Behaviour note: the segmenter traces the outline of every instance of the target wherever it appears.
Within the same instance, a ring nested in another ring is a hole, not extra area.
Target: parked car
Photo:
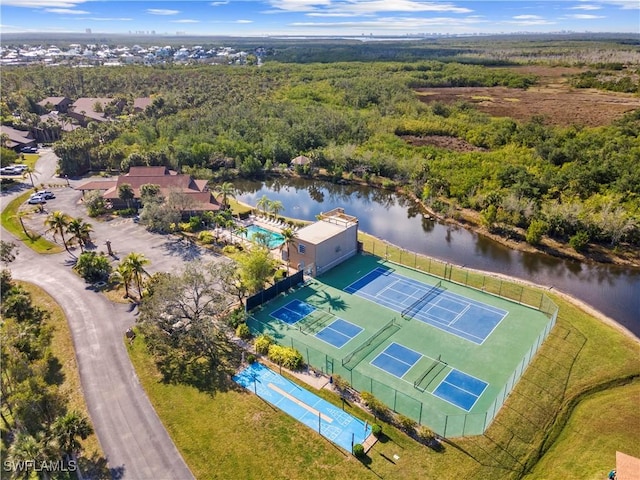
[[[36,194],[30,197],[28,201],[29,204],[42,204],[46,203],[46,199],[43,196]]]
[[[28,166],[24,164],[14,164],[16,165],[12,165],[11,167],[20,174],[27,170]]]
[[[36,153],[38,152],[38,148],[36,147],[24,147],[20,149],[21,153]]]
[[[37,192],[30,196],[38,195],[41,196],[47,200],[56,198],[55,197],[55,195],[52,191],[48,190],[44,190]]]
[[[4,167],[0,168],[0,175],[16,175],[20,173],[12,166],[7,166],[9,167]]]

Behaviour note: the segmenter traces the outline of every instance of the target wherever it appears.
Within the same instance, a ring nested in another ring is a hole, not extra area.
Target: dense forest
[[[555,126],[539,115],[525,121],[486,115],[468,101],[423,103],[415,92],[417,88],[446,87],[498,86],[518,90],[533,87],[538,79],[515,68],[492,68],[472,62],[461,63],[449,60],[306,63],[267,62],[261,67],[190,65],[99,67],[87,69],[37,67],[5,68],[2,72],[2,100],[0,107],[3,122],[26,130],[38,122],[36,103],[47,96],[120,98],[130,103],[134,97],[151,96],[154,102],[141,114],[115,116],[116,121],[90,124],[65,135],[53,148],[60,157],[59,173],[72,176],[92,171],[126,171],[131,165],[163,165],[218,182],[232,180],[236,175],[250,177],[279,172],[301,153],[313,159],[313,168],[299,173],[310,174],[321,172],[335,179],[367,182],[387,188],[401,188],[421,199],[434,210],[454,218],[462,208],[475,210],[489,229],[507,236],[522,232],[528,242],[535,245],[546,235],[582,250],[593,242],[612,248],[640,245],[640,110],[632,111],[610,125],[586,128],[577,117],[575,125]],[[615,61],[602,62],[602,58],[622,59],[629,52],[615,49],[611,55],[597,55],[584,71],[570,80],[575,85],[638,93],[637,66]],[[411,142],[406,139],[433,136],[456,138],[471,147],[463,151]],[[606,73],[624,70],[621,84]],[[465,56],[473,55],[466,44],[459,46]]]

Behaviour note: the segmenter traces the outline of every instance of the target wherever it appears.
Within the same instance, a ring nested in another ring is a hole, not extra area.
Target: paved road
[[[165,429],[140,385],[125,348],[123,335],[127,328],[135,323],[135,312],[130,305],[110,303],[102,294],[87,290],[85,282],[71,271],[70,262],[74,259],[66,252],[54,255],[39,255],[21,245],[19,255],[11,267],[13,278],[30,281],[45,289],[64,309],[73,337],[82,385],[93,424],[114,478],[142,480],[149,479],[192,479],[192,475]],[[132,250],[151,258],[150,272],[178,270],[184,261],[192,258],[215,259],[195,247],[183,245],[175,239],[150,234],[129,220],[99,223],[93,222],[95,230],[93,237],[98,249],[104,249],[104,240],[110,239],[118,255],[123,256]],[[52,189],[58,198],[47,203],[48,210],[61,210],[74,216],[86,215],[79,202],[82,194],[67,187],[65,179],[51,178],[55,169],[55,156],[45,151],[37,165],[38,178],[36,182],[60,184]],[[33,216],[28,222],[41,230],[46,213]],[[1,203],[5,204],[17,193],[4,192]],[[8,233],[2,229],[2,239],[12,239]]]

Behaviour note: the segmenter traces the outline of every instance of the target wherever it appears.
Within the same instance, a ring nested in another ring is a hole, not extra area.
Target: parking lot
[[[110,242],[114,254],[113,261],[117,262],[131,252],[142,253],[150,260],[147,270],[151,273],[162,271],[172,272],[180,270],[184,262],[197,259],[212,261],[223,258],[184,240],[179,236],[150,233],[142,226],[134,222],[133,218],[114,218],[102,220],[89,218],[82,202],[82,192],[72,189],[74,182],[68,188],[64,182],[46,188],[56,197],[42,204],[42,212],[39,205],[25,203],[20,210],[29,213],[22,218],[28,228],[43,235],[49,240],[54,241],[52,233],[45,233],[47,229],[45,222],[51,212],[60,211],[74,218],[80,217],[92,225],[93,231],[91,237],[93,244],[91,248],[98,252],[108,253],[106,241]],[[79,248],[70,250],[76,255],[80,253]]]

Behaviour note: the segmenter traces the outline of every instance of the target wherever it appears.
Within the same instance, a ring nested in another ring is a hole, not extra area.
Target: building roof
[[[70,102],[71,100],[67,97],[59,96],[61,97],[48,97],[38,102],[38,105],[45,107],[48,103],[49,104],[56,106],[66,100],[66,101]]]
[[[139,98],[135,98],[134,101],[133,106],[135,110],[139,110],[144,111],[147,107],[151,105],[153,101],[153,99],[149,97],[141,97]]]
[[[67,132],[72,131],[80,127],[75,124],[70,123],[69,121],[63,122],[58,115],[56,111],[54,111],[46,114],[40,115],[40,120],[44,123],[49,120],[54,122],[60,126],[61,130]]]
[[[186,195],[193,204],[192,210],[219,210],[220,206],[206,186],[207,180],[194,180],[190,175],[183,175],[162,166],[143,167],[145,166],[131,167],[128,174],[119,176],[116,180],[102,181],[90,181],[75,188],[82,190],[104,190],[103,197],[110,200],[119,200],[119,187],[124,184],[130,185],[134,193],[134,198],[140,199],[140,188],[146,184],[152,184],[160,186],[160,194],[166,197],[173,192],[179,192]]]
[[[345,227],[324,221],[317,221],[317,222],[302,228],[297,233],[297,239],[300,241],[315,245],[320,244],[330,238],[345,230]]]
[[[78,98],[70,107],[73,113],[84,116],[85,118],[103,122],[108,120],[108,119],[103,112],[97,112],[94,110],[96,103],[100,103],[103,109],[114,100],[111,98],[85,98]]]
[[[31,144],[35,142],[30,132],[18,130],[10,126],[2,125],[0,128],[0,133],[6,135],[8,138],[6,145],[9,148],[13,148],[22,145],[26,145]]]

